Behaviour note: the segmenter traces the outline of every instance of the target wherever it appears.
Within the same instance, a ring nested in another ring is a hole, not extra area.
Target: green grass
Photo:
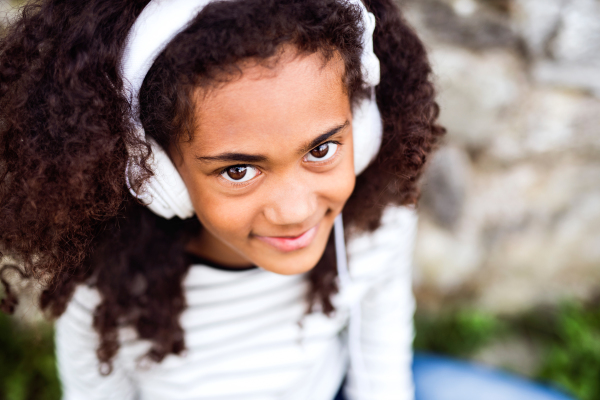
[[[427,351],[459,357],[468,357],[484,346],[500,336],[506,331],[506,327],[502,321],[491,315],[475,310],[460,310],[455,312],[436,315],[418,313],[415,317],[416,336],[414,344],[415,349]]]
[[[0,312],[0,400],[58,400],[61,396],[53,349],[52,331],[51,327],[45,324],[27,328],[21,326],[12,318]]]
[[[534,319],[523,324],[526,332],[536,332],[545,346],[545,357],[537,375],[538,378],[555,382],[566,388],[583,400],[600,400],[600,307],[596,306],[585,308],[580,305],[570,303],[564,305],[558,310],[551,312],[551,318],[545,318]]]
[[[577,398],[583,400],[600,400],[600,302],[595,301],[587,305],[570,302],[565,303],[559,307],[538,309],[512,317],[499,317],[472,310],[461,310],[438,316],[429,314],[417,313],[415,320],[417,335],[415,341],[415,349],[439,353],[461,358],[469,358],[479,350],[499,339],[510,337],[520,337],[537,344],[541,350],[541,358],[538,368],[531,378],[560,387]]]

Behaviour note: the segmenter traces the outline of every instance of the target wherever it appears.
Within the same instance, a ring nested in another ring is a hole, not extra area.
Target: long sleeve
[[[360,344],[362,365],[359,369],[351,363],[346,390],[347,398],[353,400],[410,400],[414,398],[414,391],[411,367],[412,355],[414,299],[411,282],[412,257],[416,230],[416,214],[414,210],[404,207],[393,207],[386,210],[382,219],[382,225],[376,232],[354,239],[349,246],[350,270],[353,281],[364,288],[360,303]],[[358,386],[358,380],[367,384]]]
[[[63,400],[93,400],[97,399],[132,400],[136,397],[133,383],[126,372],[118,356],[114,361],[113,371],[105,377],[99,373],[99,362],[96,356],[96,350],[98,343],[98,335],[92,326],[93,310],[100,300],[97,291],[80,285],[76,291],[66,311],[57,321],[55,325],[55,346],[59,373],[62,384]]]
[[[56,349],[59,371],[63,386],[63,400],[137,399],[156,400],[201,398],[191,393],[203,393],[206,399],[215,393],[232,398],[257,399],[280,399],[296,381],[302,388],[307,385],[307,367],[314,366],[316,373],[312,376],[308,398],[331,398],[346,367],[346,352],[339,336],[347,321],[343,305],[339,306],[340,314],[334,319],[316,313],[308,316],[303,327],[298,327],[298,321],[304,314],[304,280],[257,270],[244,273],[223,271],[197,265],[185,281],[190,306],[181,318],[189,349],[186,357],[172,356],[146,370],[136,369],[136,362],[148,349],[148,343],[127,339],[130,334],[119,335],[125,342],[114,360],[114,370],[106,377],[99,373],[96,355],[98,336],[92,325],[93,311],[100,300],[97,290],[79,286],[66,311],[56,323]],[[349,400],[410,400],[414,397],[411,370],[413,326],[412,319],[414,304],[411,288],[411,260],[416,218],[413,211],[405,208],[391,208],[385,212],[382,225],[376,232],[348,241],[350,279],[357,290],[348,297],[359,299],[360,319],[360,347],[366,373],[351,366],[348,375],[347,396]],[[369,392],[358,393],[355,383],[358,377],[369,382]],[[233,393],[247,393],[238,398]]]

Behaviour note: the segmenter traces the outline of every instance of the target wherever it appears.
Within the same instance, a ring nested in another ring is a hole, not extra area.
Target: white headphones
[[[121,63],[121,70],[126,94],[134,112],[133,121],[140,139],[149,141],[152,149],[152,157],[149,162],[154,174],[137,192],[132,189],[130,181],[137,171],[138,165],[133,161],[138,155],[134,149],[129,149],[130,159],[126,173],[126,180],[131,192],[156,214],[168,219],[177,216],[183,219],[194,215],[194,210],[186,186],[166,152],[152,140],[146,137],[138,116],[139,106],[138,101],[139,91],[147,73],[157,57],[177,34],[186,28],[190,22],[211,0],[152,0],[144,9],[129,32]],[[375,27],[375,16],[367,11],[361,0],[346,0],[360,7],[365,30],[363,38],[362,70],[365,82],[372,88],[373,96],[364,100],[353,112],[353,129],[355,174],[360,174],[376,156],[380,148],[383,128],[379,111],[375,101],[374,90],[380,79],[380,68],[379,61],[373,50],[373,34]]]

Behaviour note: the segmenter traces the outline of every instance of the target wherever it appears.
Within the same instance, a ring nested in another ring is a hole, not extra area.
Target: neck
[[[206,229],[202,229],[199,235],[190,240],[186,246],[185,250],[190,253],[200,257],[228,267],[239,268],[246,268],[253,265],[250,261],[232,249],[218,238],[213,235]]]

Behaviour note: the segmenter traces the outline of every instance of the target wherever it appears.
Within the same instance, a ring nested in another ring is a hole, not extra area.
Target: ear
[[[143,184],[139,192],[134,192],[129,181],[140,167],[132,161],[134,157],[130,157],[127,167],[126,176],[126,181],[131,193],[145,204],[151,211],[160,216],[169,219],[175,216],[184,219],[191,217],[195,212],[186,186],[179,173],[164,149],[160,146],[152,139],[147,137],[147,140],[151,147],[152,154],[148,163],[154,175]]]

